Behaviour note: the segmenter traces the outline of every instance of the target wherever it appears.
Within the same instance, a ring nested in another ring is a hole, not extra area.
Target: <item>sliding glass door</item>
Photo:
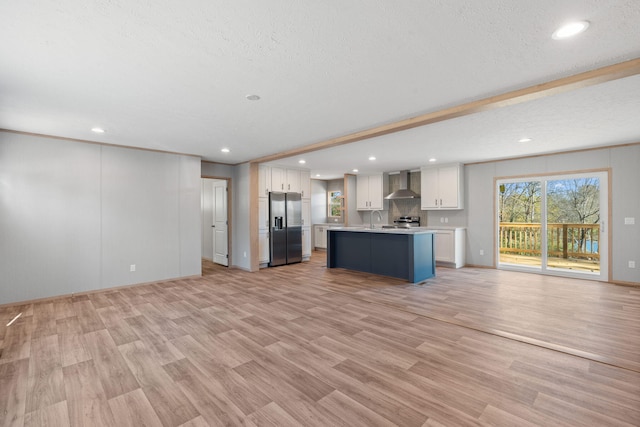
[[[606,172],[589,173],[530,178],[507,179],[497,180],[497,228],[498,232],[496,249],[499,268],[521,270],[606,280],[608,271],[606,227],[608,210],[607,177]]]

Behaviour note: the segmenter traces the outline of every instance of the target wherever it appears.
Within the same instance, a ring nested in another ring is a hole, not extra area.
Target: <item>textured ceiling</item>
[[[208,1],[158,2],[154,1],[6,0],[0,2],[0,128],[201,155],[205,160],[238,163],[421,114],[640,57],[640,3],[636,0],[543,0],[532,2],[459,0],[405,1],[362,0],[344,1]],[[441,161],[473,161],[640,140],[638,97],[640,81],[633,77],[602,85],[407,131],[306,156],[314,173],[341,175],[373,150],[378,158],[375,170],[394,170],[426,163],[422,159],[434,156]],[[592,22],[588,31],[572,40],[556,41],[549,36],[561,23],[582,18]],[[523,134],[534,138],[531,144],[513,145]],[[96,125],[108,130],[103,136],[89,132]],[[263,98],[255,103],[245,99],[246,94],[258,94]],[[227,155],[220,152],[222,146],[232,149]]]

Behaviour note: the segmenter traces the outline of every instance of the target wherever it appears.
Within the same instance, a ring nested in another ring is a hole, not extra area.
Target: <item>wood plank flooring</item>
[[[485,269],[438,269],[437,277],[417,286],[397,280],[325,267],[324,252],[314,252],[311,262],[248,273],[205,263],[203,277],[130,287],[27,304],[0,307],[0,426],[468,426],[640,426],[640,288]],[[5,326],[20,312],[21,316],[10,326]]]

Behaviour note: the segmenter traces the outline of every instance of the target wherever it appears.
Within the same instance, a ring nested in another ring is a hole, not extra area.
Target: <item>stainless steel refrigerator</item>
[[[270,192],[269,197],[270,237],[270,266],[276,266],[294,263],[302,261],[302,217],[301,211],[302,205],[300,193],[286,193]]]

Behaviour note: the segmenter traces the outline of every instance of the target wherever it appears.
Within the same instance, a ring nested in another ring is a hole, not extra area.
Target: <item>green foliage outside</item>
[[[338,218],[342,216],[342,195],[341,191],[330,191],[328,195],[328,216],[331,217],[338,217]]]
[[[579,178],[546,181],[547,248],[549,255],[564,257],[598,257],[599,227],[591,225],[600,223],[600,183],[598,178]],[[501,184],[499,188],[499,223],[515,223],[511,226],[501,225],[500,242],[501,252],[524,255],[540,256],[542,239],[539,233],[540,229],[542,202],[542,181],[530,181],[526,182],[514,182]],[[580,228],[579,224],[591,224]]]

